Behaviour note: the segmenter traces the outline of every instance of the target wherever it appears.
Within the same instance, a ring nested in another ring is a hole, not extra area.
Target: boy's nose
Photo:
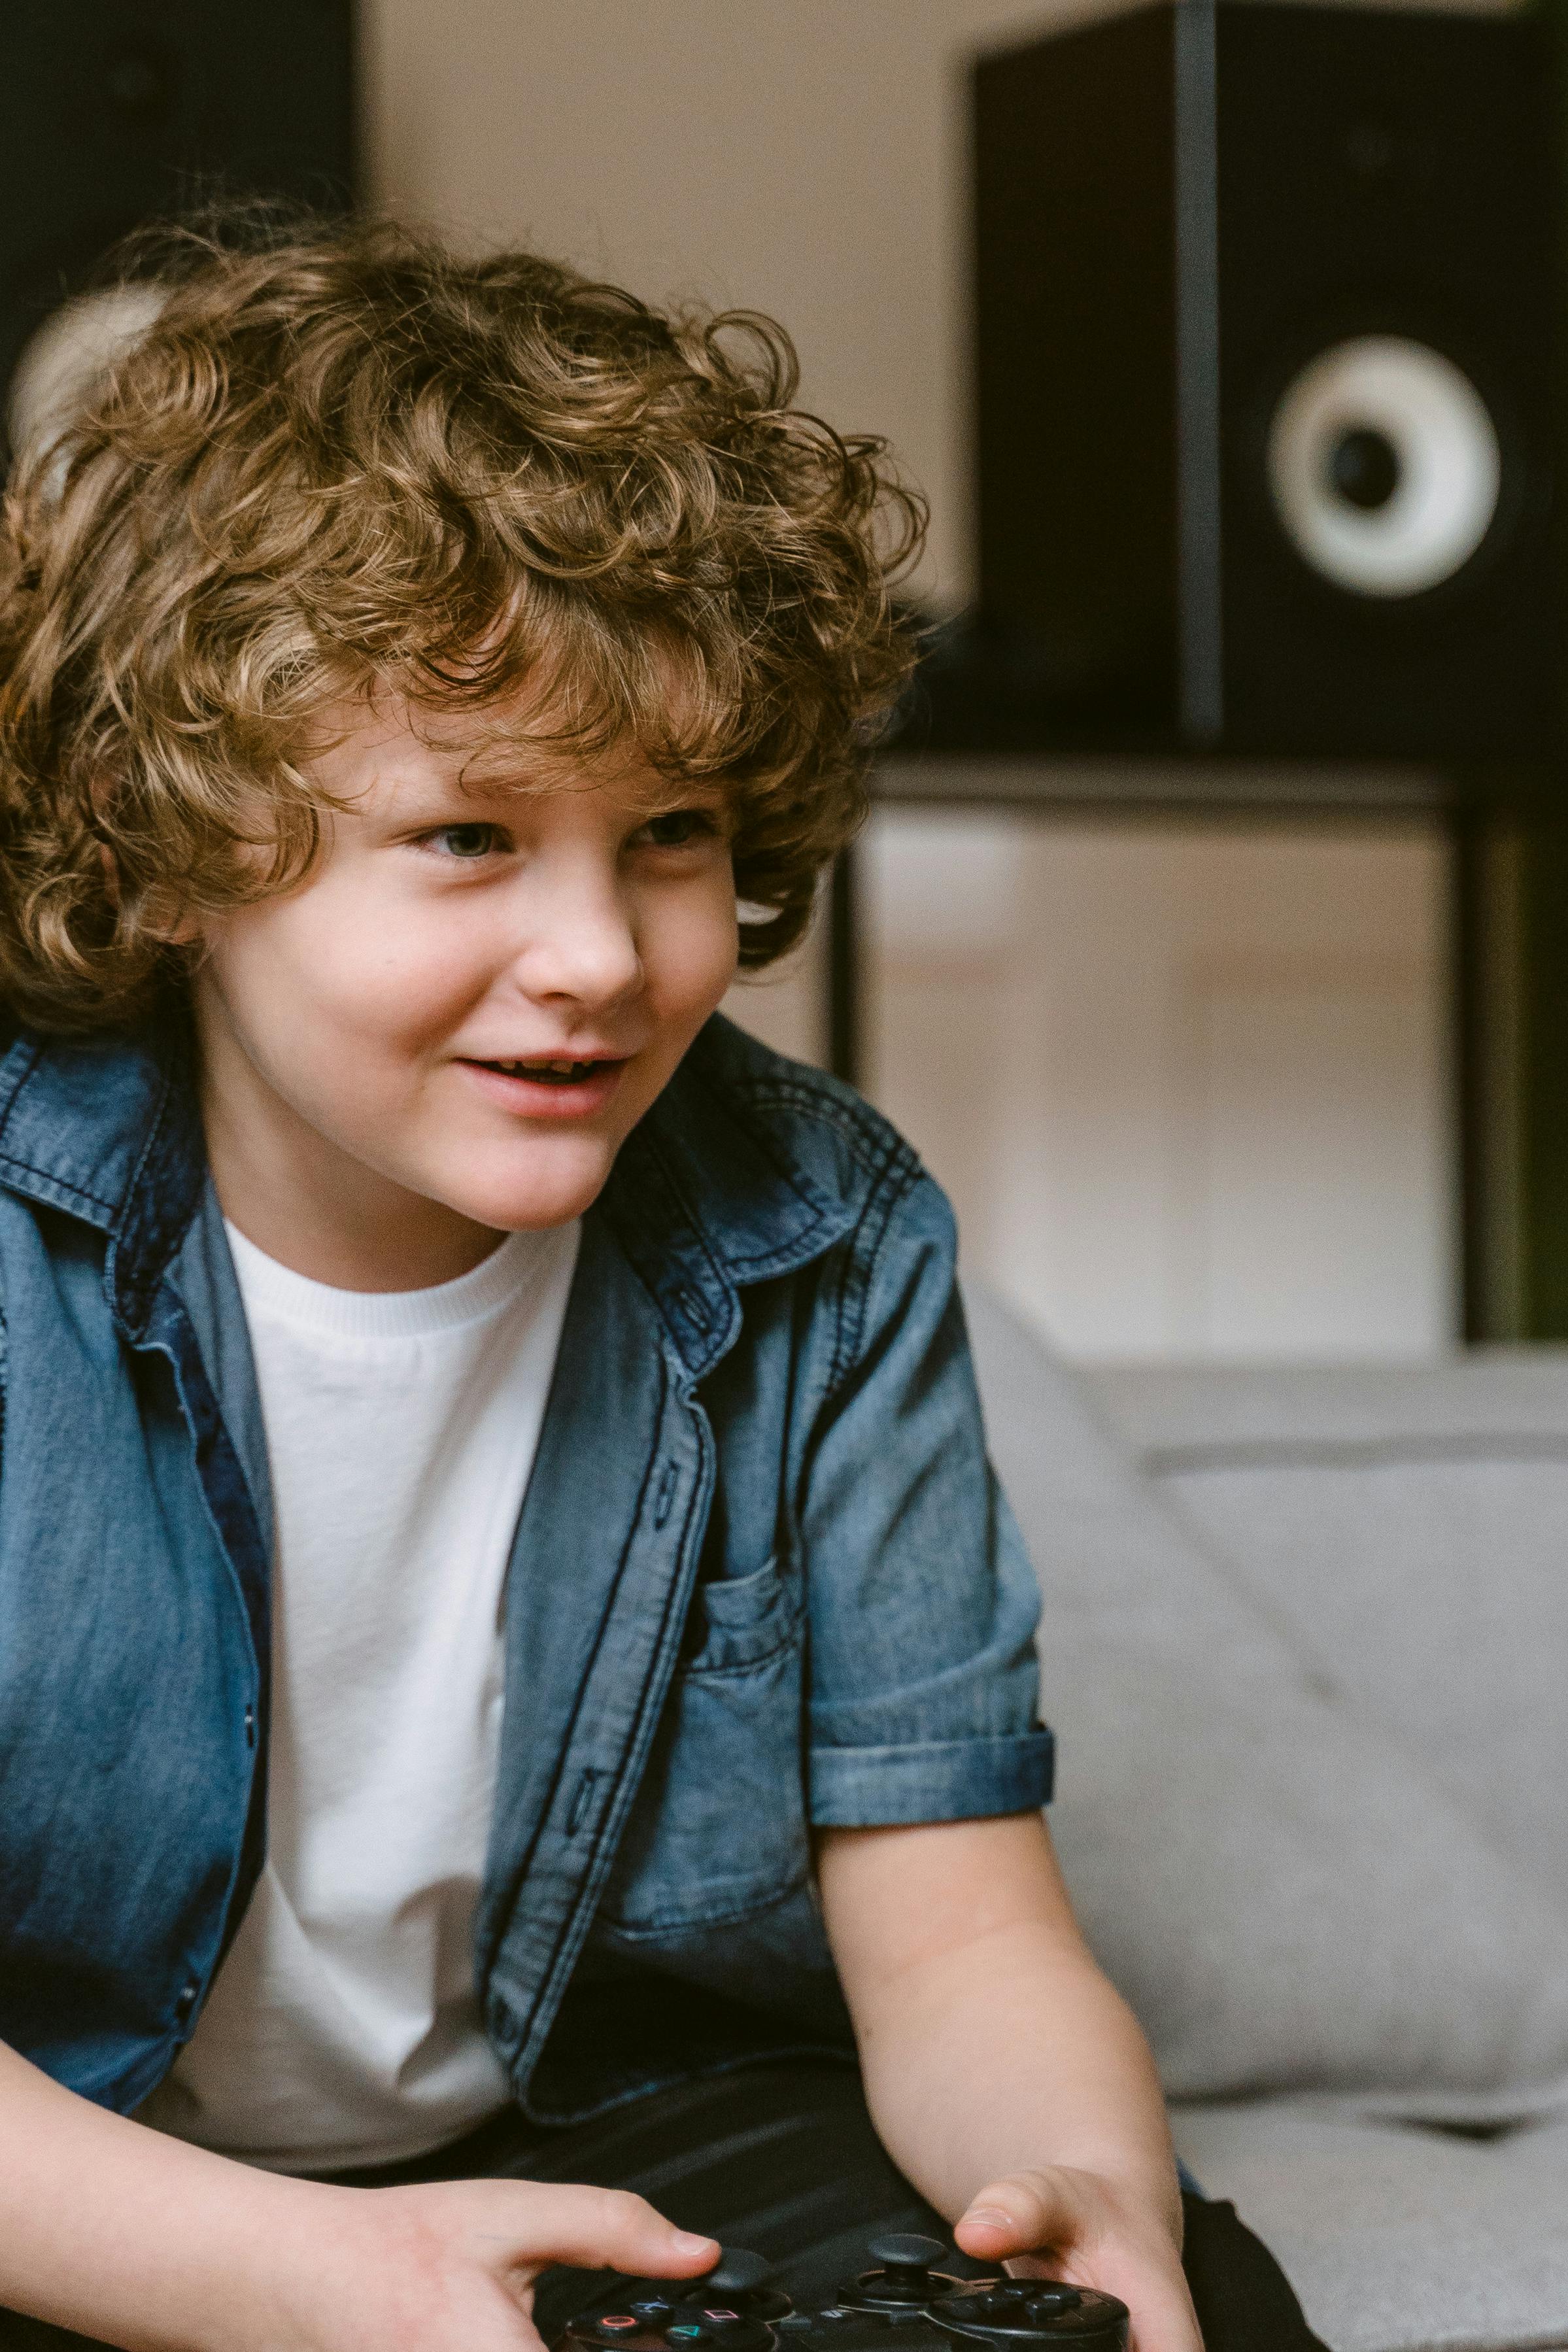
[[[643,974],[638,947],[626,911],[613,893],[581,889],[561,897],[542,915],[539,909],[516,958],[516,976],[527,993],[535,997],[563,997],[598,1008],[617,1003],[639,987]]]

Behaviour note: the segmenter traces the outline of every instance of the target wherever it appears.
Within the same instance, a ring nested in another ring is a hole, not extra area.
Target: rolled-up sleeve
[[[818,1826],[869,1826],[989,1816],[1034,1809],[1050,1798],[1052,1736],[1039,1722],[1035,1638],[1039,1591],[1020,1536],[990,1465],[955,1278],[953,1221],[941,1191],[921,1174],[903,1190],[873,1244],[866,1241],[841,1297],[840,1369],[818,1432],[800,1528],[810,1625],[808,1811]]]

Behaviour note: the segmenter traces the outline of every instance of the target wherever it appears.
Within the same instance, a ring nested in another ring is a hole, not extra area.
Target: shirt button
[[[244,1727],[247,1747],[255,1748],[256,1743],[256,1716],[254,1706],[247,1705],[244,1712]]]
[[[183,2024],[190,2016],[198,2000],[199,1987],[194,1982],[187,1982],[180,1990],[175,2005],[176,2019]]]

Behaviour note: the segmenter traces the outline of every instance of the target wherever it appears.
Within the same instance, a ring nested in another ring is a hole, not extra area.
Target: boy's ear
[[[160,919],[160,912],[155,906],[149,910],[153,918],[148,925],[168,946],[181,947],[197,945],[201,935],[199,923],[194,913],[171,907],[166,919]],[[121,902],[120,877],[113,855],[108,845],[100,843],[99,851],[106,897],[118,912]]]
[[[157,937],[163,945],[175,948],[194,947],[201,943],[202,930],[199,917],[165,888],[158,887],[148,894],[142,904],[142,918],[143,929]]]
[[[167,927],[160,927],[160,935],[167,945],[177,947],[197,946],[202,937],[200,925],[195,916],[187,910],[176,915]]]

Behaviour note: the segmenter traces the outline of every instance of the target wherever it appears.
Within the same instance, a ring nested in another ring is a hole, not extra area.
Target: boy
[[[858,1100],[712,1019],[731,978],[800,936],[818,870],[854,824],[864,741],[909,667],[887,590],[921,520],[872,441],[844,441],[793,406],[788,348],[764,322],[668,319],[525,255],[472,264],[375,227],[308,232],[244,252],[176,240],[158,318],[12,485],[0,593],[0,993],[13,1018],[0,1083],[0,1295],[5,1328],[0,1580],[0,2340],[346,2352],[496,2352],[531,2345],[532,2282],[552,2263],[691,2276],[714,2259],[710,2228],[805,2260],[831,2230],[925,2199],[979,2263],[1029,2257],[1130,2304],[1140,2352],[1197,2352],[1174,2172],[1155,2076],[1137,2029],[1079,1943],[1040,1822],[1051,1752],[1035,1715],[1033,1579],[985,1466],[942,1202],[904,1146]],[[808,2127],[813,2183],[712,2155],[750,2116],[778,2147]],[[658,2158],[675,2225],[626,2190]],[[845,2053],[857,2043],[870,2114],[902,2180],[871,2146]]]

